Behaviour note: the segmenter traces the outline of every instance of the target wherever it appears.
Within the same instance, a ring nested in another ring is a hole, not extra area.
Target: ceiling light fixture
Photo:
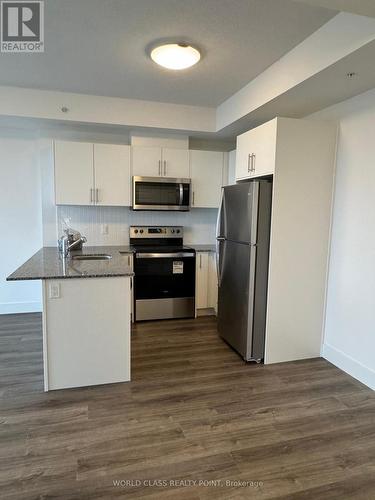
[[[151,59],[159,65],[171,70],[180,70],[188,68],[198,63],[201,57],[199,50],[185,43],[171,43],[169,44],[165,44],[154,48],[150,53]]]

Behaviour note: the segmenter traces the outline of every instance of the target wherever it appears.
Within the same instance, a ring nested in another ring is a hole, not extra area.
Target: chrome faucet
[[[61,254],[66,259],[69,255],[71,250],[77,247],[81,247],[83,243],[87,243],[87,238],[81,235],[78,231],[74,231],[69,229],[66,229],[63,236],[58,240],[58,247]]]

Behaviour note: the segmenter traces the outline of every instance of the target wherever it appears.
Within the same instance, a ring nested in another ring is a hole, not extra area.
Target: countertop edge
[[[30,281],[45,280],[80,279],[100,278],[104,278],[129,277],[134,277],[134,272],[130,273],[112,274],[105,275],[101,274],[80,275],[74,276],[68,276],[60,275],[37,277],[13,277],[11,275],[5,279],[9,282],[22,281]]]

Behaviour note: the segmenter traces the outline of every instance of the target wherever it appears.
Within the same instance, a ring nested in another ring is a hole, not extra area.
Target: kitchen
[[[284,451],[290,440],[328,459],[332,470],[339,466],[335,453],[354,456],[359,469],[350,473],[364,481],[366,495],[373,487],[364,461],[374,443],[364,438],[371,429],[374,404],[370,348],[363,349],[346,328],[360,320],[351,305],[347,305],[348,322],[341,312],[353,289],[347,286],[339,259],[348,258],[339,242],[347,239],[353,206],[345,206],[350,196],[343,171],[355,165],[345,132],[355,118],[351,131],[367,152],[370,146],[357,110],[372,108],[372,78],[361,65],[375,38],[375,19],[362,13],[339,12],[297,1],[285,0],[289,14],[301,20],[299,43],[295,42],[262,72],[262,95],[256,78],[236,94],[210,105],[209,94],[231,84],[229,80],[207,85],[197,78],[190,92],[185,81],[211,63],[212,55],[193,43],[166,44],[164,48],[179,52],[170,65],[189,60],[190,69],[163,69],[163,44],[147,46],[142,63],[161,86],[144,86],[144,102],[134,89],[132,98],[105,90],[85,91],[72,81],[70,87],[20,85],[10,55],[0,61],[12,72],[15,86],[0,86],[2,173],[2,222],[5,236],[0,309],[1,358],[4,377],[0,399],[4,424],[3,442],[9,465],[43,474],[33,483],[20,471],[21,480],[36,494],[78,495],[147,495],[146,482],[166,477],[169,481],[153,488],[155,495],[202,495],[206,484],[212,495],[222,486],[223,499],[233,494],[276,496],[319,490],[350,491],[341,472],[313,479],[313,466],[323,474],[324,464],[311,461],[299,472],[296,452]],[[282,80],[285,68],[302,61],[324,40],[331,62],[326,71],[317,53],[315,75],[300,74],[301,83]],[[269,28],[281,14],[272,1],[254,16]],[[7,495],[28,496],[21,483],[17,485],[6,470],[0,474]],[[216,20],[222,23],[225,15],[247,16],[249,5],[237,0],[236,14],[221,5]],[[307,443],[318,433],[325,433],[326,443],[340,439],[331,451],[322,444]],[[135,480],[118,489],[107,481],[125,476]],[[340,45],[341,54],[333,54],[338,39],[347,37],[347,25],[352,26],[351,39]],[[167,82],[182,74],[178,99]],[[366,313],[361,316],[363,345],[368,345]],[[149,22],[148,11],[132,4],[133,15],[141,15]],[[329,98],[318,90],[331,83],[336,93]],[[284,457],[286,470],[271,460],[269,456]],[[293,486],[285,479],[288,469],[297,479]],[[282,22],[298,37],[291,18]],[[183,483],[183,478],[201,479],[201,485]],[[52,68],[51,60],[39,59],[41,67]],[[205,105],[196,90],[206,89]],[[346,260],[347,275],[353,276],[350,261]],[[57,475],[46,466],[51,457]],[[282,474],[279,486],[274,482],[275,474]],[[30,462],[26,451],[40,458]],[[356,443],[349,432],[359,432]],[[12,438],[11,425],[20,436]],[[367,155],[359,161],[367,168]],[[359,196],[358,205],[367,202]]]

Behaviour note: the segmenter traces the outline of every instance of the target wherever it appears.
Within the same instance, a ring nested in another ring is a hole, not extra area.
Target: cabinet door
[[[208,253],[198,252],[196,255],[196,309],[203,309],[208,307]]]
[[[161,148],[159,147],[131,146],[132,158],[132,176],[138,176],[153,177],[162,175],[162,169]]]
[[[251,131],[251,143],[250,145],[253,156],[251,164],[252,164],[252,169],[250,177],[256,177],[273,174],[275,170],[276,152],[276,148],[277,118]]]
[[[237,137],[236,146],[236,159],[235,176],[236,180],[250,178],[251,172],[251,141],[249,137],[250,131]]]
[[[236,180],[256,177],[273,174],[275,169],[277,119],[275,119],[237,137],[236,164]]]
[[[192,193],[191,206],[205,208],[218,208],[220,203],[222,183],[223,183],[223,167],[224,153],[219,152],[191,150],[190,153],[190,159],[192,186]]]
[[[208,254],[208,307],[215,309],[215,312],[217,312],[218,290],[217,272],[216,261],[216,254],[212,252]]]
[[[130,377],[130,277],[125,277],[106,278],[47,280],[43,282],[44,309],[43,316],[45,344],[44,357],[48,369],[45,375],[45,389],[50,390],[129,381]],[[59,292],[59,298],[50,298],[50,291],[52,287]],[[63,319],[69,317],[69,328]]]
[[[95,184],[95,200],[97,205],[116,206],[130,206],[130,187],[131,183],[130,164],[130,146],[118,145],[94,144],[94,162]]]
[[[189,150],[166,148],[162,148],[162,175],[166,177],[179,178],[189,178]]]
[[[94,200],[93,195],[94,182],[93,175],[93,144],[89,143],[61,141],[55,141],[54,148],[55,186],[55,203],[58,205],[88,205],[93,204]]]
[[[236,183],[236,150],[235,150],[228,152],[228,168],[227,185],[232,185]]]

